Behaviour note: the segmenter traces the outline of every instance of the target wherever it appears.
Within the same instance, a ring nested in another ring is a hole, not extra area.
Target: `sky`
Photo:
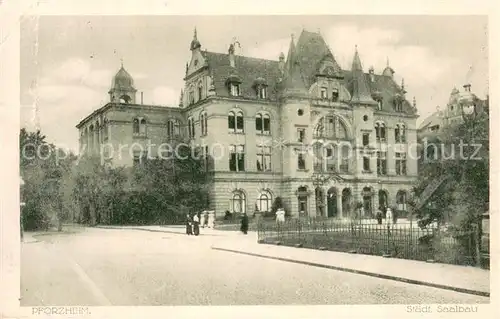
[[[420,117],[417,123],[436,110],[436,106],[445,107],[453,86],[462,90],[466,81],[472,85],[472,91],[483,99],[488,91],[488,16],[414,16],[404,15],[382,16],[129,16],[56,16],[26,17],[21,21],[21,126],[34,130],[39,128],[49,141],[61,147],[78,151],[78,132],[75,125],[88,114],[104,105],[109,99],[108,93],[113,75],[119,70],[121,61],[134,79],[140,101],[140,92],[144,92],[144,103],[177,106],[185,72],[185,65],[190,59],[189,47],[195,26],[204,51],[226,52],[230,43],[236,39],[241,45],[236,54],[277,60],[280,52],[287,53],[292,33],[297,39],[303,29],[322,33],[335,58],[344,69],[350,69],[356,44],[366,73],[371,65],[379,75],[385,67],[388,59],[395,72],[395,79],[400,84],[403,77],[409,101],[415,96]]]

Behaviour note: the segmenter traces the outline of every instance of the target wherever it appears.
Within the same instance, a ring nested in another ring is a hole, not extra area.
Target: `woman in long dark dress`
[[[191,235],[193,234],[192,229],[192,220],[189,214],[187,214],[186,217],[186,233],[187,235]]]
[[[247,234],[249,226],[249,222],[248,215],[244,212],[241,221],[241,225],[240,230],[245,234]]]
[[[199,218],[198,214],[195,214],[193,217],[193,227],[194,235],[197,236],[198,236],[200,232],[199,227]]]

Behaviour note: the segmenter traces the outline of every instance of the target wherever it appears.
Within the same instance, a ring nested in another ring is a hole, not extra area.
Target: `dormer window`
[[[239,84],[235,83],[231,83],[230,86],[230,92],[232,96],[239,96],[240,94],[240,88]]]
[[[266,99],[267,97],[267,87],[263,86],[260,86],[258,89],[258,97],[261,99]]]
[[[321,87],[320,91],[320,95],[321,99],[327,99],[327,88],[325,87]]]
[[[337,101],[338,101],[339,96],[339,92],[337,88],[333,88],[332,91],[332,101],[336,102]]]

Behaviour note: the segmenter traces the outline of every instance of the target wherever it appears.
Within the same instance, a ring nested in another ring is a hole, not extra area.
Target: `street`
[[[43,306],[70,305],[95,306],[226,305],[375,304],[456,303],[487,303],[488,298],[327,269],[214,250],[210,249],[213,242],[220,240],[254,240],[254,233],[246,236],[230,231],[225,235],[204,233],[197,237],[174,233],[151,232],[126,229],[109,229],[87,228],[78,233],[38,236],[39,242],[22,243],[21,260],[21,306]]]

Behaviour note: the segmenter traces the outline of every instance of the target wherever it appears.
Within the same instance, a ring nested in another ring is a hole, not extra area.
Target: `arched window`
[[[126,95],[122,95],[120,98],[120,103],[126,103],[126,104],[130,103],[131,99],[130,96]]]
[[[400,211],[406,211],[407,209],[407,195],[406,191],[401,190],[399,191],[398,192],[396,197],[397,209]]]
[[[387,192],[383,190],[379,190],[378,194],[379,204],[379,209],[383,210],[382,211],[382,212],[386,212],[385,211],[388,206],[388,197]]]
[[[142,118],[140,121],[140,134],[142,135],[146,135],[147,131],[147,124],[146,119]]]
[[[386,127],[384,123],[382,122],[378,122],[375,124],[376,136],[376,140],[378,141],[385,142],[386,140]]]
[[[269,135],[270,133],[270,117],[267,113],[263,114],[259,112],[256,116],[256,130],[258,134],[262,134]]]
[[[139,119],[135,118],[133,120],[133,133],[135,134],[139,134],[140,130],[140,124]]]
[[[244,129],[244,120],[243,113],[240,111],[230,111],[228,115],[228,130],[232,132],[241,133],[243,133]]]
[[[322,118],[321,118],[315,128],[314,133],[315,138],[340,139],[347,139],[348,136],[346,127],[342,121],[338,116],[327,116]]]
[[[241,191],[234,191],[231,196],[230,207],[231,211],[234,213],[244,213],[246,210],[246,201],[245,194]]]
[[[257,208],[259,212],[268,212],[271,210],[272,202],[272,196],[270,192],[268,191],[262,191],[259,195],[258,199],[257,200]]]
[[[406,141],[406,129],[404,124],[397,124],[395,128],[395,142],[398,143],[405,143]]]

